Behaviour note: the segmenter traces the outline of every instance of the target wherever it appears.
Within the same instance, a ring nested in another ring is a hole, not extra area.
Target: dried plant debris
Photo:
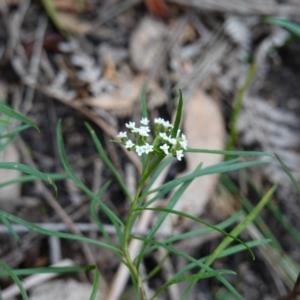
[[[242,134],[242,140],[247,145],[252,145],[256,143],[265,151],[275,153],[283,160],[298,181],[300,180],[300,174],[298,166],[300,165],[299,151],[300,147],[300,138],[299,134],[300,122],[299,114],[300,110],[300,95],[298,85],[300,78],[298,52],[299,42],[277,52],[279,61],[274,61],[266,56],[264,63],[260,65],[247,96],[244,100],[244,109],[239,119],[239,129]],[[271,165],[265,169],[269,178],[274,181],[286,186],[290,186],[291,182],[279,165]]]

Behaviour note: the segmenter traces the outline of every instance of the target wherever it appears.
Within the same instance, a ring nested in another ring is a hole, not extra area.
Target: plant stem
[[[127,263],[128,267],[138,286],[139,293],[142,300],[147,300],[145,291],[141,277],[137,268],[133,261],[133,259],[135,259],[130,256],[129,246],[130,240],[130,233],[132,226],[132,222],[134,222],[134,209],[136,208],[142,188],[140,183],[139,185],[135,195],[133,202],[131,204],[127,220],[125,224],[124,233],[124,243],[123,247],[124,253],[124,257]]]

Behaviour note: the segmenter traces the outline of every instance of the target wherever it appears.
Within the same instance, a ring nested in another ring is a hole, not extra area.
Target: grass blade
[[[100,277],[100,273],[97,267],[95,267],[95,271],[93,283],[93,287],[92,292],[90,298],[90,300],[95,300],[99,291]]]
[[[146,95],[146,85],[144,84],[142,88],[141,99],[140,98],[141,108],[141,112],[142,118],[148,118],[147,106]]]
[[[11,268],[5,263],[2,261],[0,261],[0,266],[5,270],[15,283],[18,287],[23,298],[23,300],[29,300],[28,296],[25,289],[24,289],[23,285],[21,281]]]
[[[242,222],[231,231],[230,235],[235,237],[239,235],[246,227],[250,222],[252,222],[259,213],[268,202],[271,198],[276,189],[277,185],[274,185],[266,194],[255,207],[245,218]],[[217,258],[224,249],[232,242],[232,238],[228,236],[218,245],[218,246],[205,262],[205,265],[210,266]],[[197,281],[193,281],[187,289],[186,292],[187,294],[193,288]],[[202,272],[202,270],[199,271]]]
[[[46,267],[38,268],[18,269],[14,269],[13,272],[16,276],[28,276],[38,274],[54,273],[59,274],[69,273],[73,273],[81,271],[85,271],[86,269],[85,267],[75,266],[72,266],[68,267]],[[6,271],[0,271],[0,276],[7,276],[10,274]]]
[[[266,152],[254,151],[244,151],[226,150],[214,150],[202,149],[198,149],[189,148],[183,152],[196,153],[202,153],[215,154],[219,154],[229,156],[266,156],[273,157],[274,155],[274,154]]]
[[[300,24],[295,23],[289,20],[284,19],[280,18],[272,17],[268,17],[264,19],[266,23],[276,25],[281,27],[287,30],[298,37],[300,37]]]
[[[14,110],[5,105],[6,104],[0,103],[0,112],[1,112],[8,116],[12,118],[20,121],[34,128],[38,131],[39,131],[39,129],[37,125],[32,121],[24,116],[18,113]]]
[[[47,182],[53,187],[55,191],[55,195],[57,196],[57,188],[55,184],[51,178],[48,175],[41,172],[23,164],[12,162],[0,162],[0,168],[13,170],[17,170],[34,176],[37,178]]]
[[[134,239],[137,239],[150,244],[156,245],[157,247],[161,247],[165,249],[171,253],[173,253],[184,258],[189,261],[195,263],[195,265],[201,269],[203,268],[206,271],[212,271],[214,270],[200,261],[185,253],[170,246],[160,242],[153,240],[148,240],[144,238],[140,237],[137,237],[133,236]],[[216,278],[221,282],[240,300],[244,300],[244,299],[234,288],[227,280],[220,275],[216,275]]]
[[[297,190],[299,194],[300,192],[300,185],[297,181],[293,175],[290,171],[289,169],[280,158],[275,152],[275,156],[279,162],[282,168],[285,172]]]
[[[22,176],[16,179],[15,179],[1,183],[0,184],[0,189],[3,187],[14,184],[18,183],[22,183],[29,182],[33,181],[37,179],[35,176],[31,175],[24,175],[26,176]],[[45,174],[47,177],[55,181],[56,180],[64,180],[68,178],[69,178],[69,176],[65,174],[54,174],[48,173],[50,174]]]
[[[231,240],[232,239],[233,239],[242,244],[248,249],[254,259],[254,255],[252,251],[249,247],[247,247],[246,243],[236,237],[237,236],[231,233],[232,234],[230,234],[220,229],[216,226],[209,223],[199,218],[194,217],[188,214],[170,209],[164,208],[143,208],[141,209],[139,208],[135,210],[148,210],[160,212],[165,212],[169,214],[174,214],[179,216],[182,217],[190,219],[198,223],[204,224],[205,225],[219,232],[224,235]]]
[[[67,159],[67,158],[64,147],[63,136],[62,138],[61,122],[59,122],[57,126],[57,143],[61,161],[67,173],[70,177],[82,191],[92,199],[99,204],[100,207],[103,211],[108,217],[116,228],[116,232],[121,243],[123,240],[123,236],[120,228],[124,226],[123,222],[101,201],[99,199],[83,182],[81,182],[75,174],[70,165]]]
[[[4,225],[5,225],[12,236],[19,242],[21,242],[21,241],[19,236],[11,225],[9,221],[5,218],[4,217],[0,217],[0,219]]]
[[[185,182],[201,176],[232,171],[233,171],[246,168],[269,164],[269,162],[267,161],[255,161],[251,162],[242,162],[231,164],[222,163],[212,166],[204,168],[200,170],[196,171],[191,174],[186,175],[168,182],[155,189],[149,191],[142,196],[143,197],[144,197],[152,193],[154,193],[163,190],[165,194],[166,193],[173,189],[175,187]]]
[[[12,222],[19,224],[33,231],[43,234],[47,236],[54,236],[65,239],[73,240],[86,243],[92,244],[109,249],[115,252],[115,253],[119,252],[118,253],[122,254],[121,250],[113,246],[96,240],[81,236],[79,236],[67,233],[52,231],[53,230],[48,230],[21,219],[5,212],[4,211],[0,211],[0,218],[2,217],[6,218]]]
[[[174,279],[171,280],[166,283],[160,287],[152,297],[151,300],[154,299],[162,292],[170,286],[174,284],[179,284],[177,283],[193,280],[198,280],[214,277],[227,274],[236,275],[236,273],[232,271],[228,270],[219,270],[217,271],[210,271],[205,273],[200,276],[199,274],[190,275]]]
[[[183,103],[182,91],[183,90],[179,89],[179,101],[178,103],[176,115],[173,129],[172,130],[171,137],[176,139],[177,133],[180,127],[181,117],[182,117]]]
[[[97,150],[100,156],[104,162],[111,171],[115,177],[121,187],[127,198],[131,200],[132,202],[132,198],[122,178],[109,159],[100,141],[96,135],[94,130],[92,128],[88,123],[84,123],[87,128],[93,140]]]

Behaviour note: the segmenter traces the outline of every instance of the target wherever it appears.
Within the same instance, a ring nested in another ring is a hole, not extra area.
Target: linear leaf
[[[37,125],[32,121],[14,110],[5,105],[6,104],[0,103],[0,112],[1,112],[12,118],[20,121],[34,128],[38,131],[39,131],[39,129]]]
[[[17,170],[34,176],[37,178],[47,182],[53,187],[55,191],[55,195],[57,196],[57,188],[55,184],[51,178],[48,175],[41,172],[23,164],[18,163],[14,162],[0,162],[0,168],[6,169]]]

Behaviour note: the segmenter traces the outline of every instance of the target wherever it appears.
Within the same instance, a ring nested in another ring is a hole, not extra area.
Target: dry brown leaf
[[[205,94],[199,89],[193,95],[184,108],[184,132],[191,148],[218,150],[224,149],[225,131],[223,120],[219,107],[212,98]],[[188,187],[177,203],[174,209],[191,215],[197,217],[203,213],[206,205],[214,190],[218,179],[218,175],[209,175],[196,178]],[[194,171],[199,164],[202,164],[202,168],[222,162],[223,156],[214,154],[186,153],[185,156],[187,164],[187,169],[180,176],[189,174]],[[189,224],[189,219],[184,219],[180,225],[185,227]],[[177,221],[176,217],[171,220],[174,225]]]
[[[79,20],[76,14],[72,13],[61,12],[57,12],[60,22],[65,29],[73,33],[83,35],[90,31],[92,28],[92,23],[86,22]]]
[[[112,94],[105,94],[97,97],[80,100],[84,103],[90,106],[104,109],[110,111],[113,115],[120,116],[127,116],[131,114],[134,106],[136,102],[139,99],[142,87],[145,81],[145,76],[138,76],[133,79],[127,82],[123,82],[117,90]]]
[[[149,17],[145,17],[138,25],[134,31],[131,37],[130,42],[130,56],[132,63],[136,70],[143,72],[150,71],[155,61],[157,61],[158,57],[161,53],[162,43],[167,34],[167,28],[165,24],[161,22],[156,19]]]

